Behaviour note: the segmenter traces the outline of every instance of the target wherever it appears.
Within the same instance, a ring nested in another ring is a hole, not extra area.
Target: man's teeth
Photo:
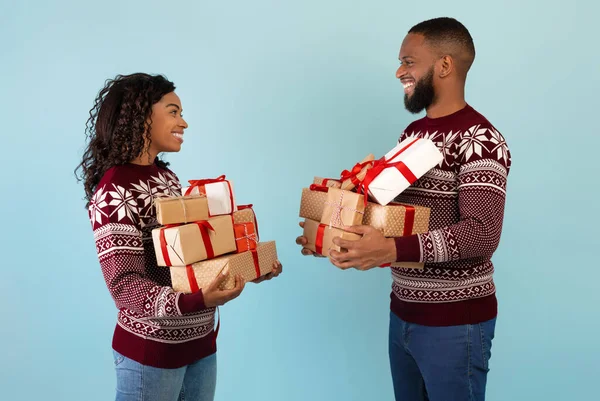
[[[179,133],[172,133],[174,136],[180,139],[183,139],[183,134]]]
[[[406,89],[413,86],[414,84],[414,82],[406,82],[402,84],[404,88],[405,89]]]

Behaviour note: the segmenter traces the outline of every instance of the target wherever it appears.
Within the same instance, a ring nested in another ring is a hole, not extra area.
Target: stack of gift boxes
[[[270,272],[277,257],[275,241],[259,242],[258,223],[252,205],[238,206],[236,202],[233,184],[222,175],[221,178],[189,181],[190,186],[182,189],[182,197],[158,197],[154,200],[158,221],[162,226],[151,231],[158,265],[170,268],[173,290],[186,293],[190,293],[207,286],[228,266],[229,273],[228,278],[221,284],[220,289],[232,289],[235,285],[235,275],[239,274],[248,282]]]
[[[344,170],[338,179],[315,178],[311,187],[303,189],[299,216],[304,219],[304,235],[308,241],[306,248],[322,256],[329,256],[330,250],[345,252],[332,242],[333,238],[338,237],[349,240],[360,240],[360,235],[345,231],[350,225],[368,225],[380,230],[385,237],[399,237],[427,232],[429,228],[430,209],[426,207],[392,202],[396,197],[443,160],[443,156],[432,141],[426,139],[408,138],[400,143],[378,161],[372,154],[349,170]],[[411,268],[423,268],[423,263],[392,263],[392,266]]]

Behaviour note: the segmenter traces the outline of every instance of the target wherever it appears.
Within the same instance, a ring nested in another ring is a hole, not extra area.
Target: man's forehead
[[[427,47],[424,36],[420,34],[413,34],[411,33],[406,36],[403,41],[400,50],[399,58],[415,56],[424,52],[428,50]]]

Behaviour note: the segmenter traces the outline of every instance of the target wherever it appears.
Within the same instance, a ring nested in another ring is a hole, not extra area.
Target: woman
[[[182,107],[174,85],[164,77],[138,73],[109,80],[97,96],[87,124],[88,145],[78,169],[84,184],[99,260],[106,283],[119,311],[112,344],[117,375],[117,400],[213,400],[216,381],[216,357],[215,308],[239,296],[244,287],[243,278],[236,276],[234,289],[220,291],[217,286],[228,276],[226,270],[209,286],[191,294],[176,293],[171,287],[169,268],[157,267],[151,232],[158,224],[152,200],[155,195],[180,195],[181,187],[178,178],[158,156],[161,152],[179,152],[183,143],[184,131],[188,126],[182,115]],[[271,273],[259,281],[280,275],[281,263],[276,262]]]

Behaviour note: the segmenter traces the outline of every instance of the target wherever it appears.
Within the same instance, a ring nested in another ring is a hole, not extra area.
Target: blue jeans
[[[494,337],[496,319],[477,324],[445,327],[431,327],[408,323],[391,313],[389,335],[389,353],[392,377],[396,401],[484,401],[487,376],[491,354],[491,344]]]
[[[213,401],[216,387],[216,354],[204,358],[192,364],[176,369],[164,369],[147,366],[141,364],[113,351],[117,376],[116,401]]]

